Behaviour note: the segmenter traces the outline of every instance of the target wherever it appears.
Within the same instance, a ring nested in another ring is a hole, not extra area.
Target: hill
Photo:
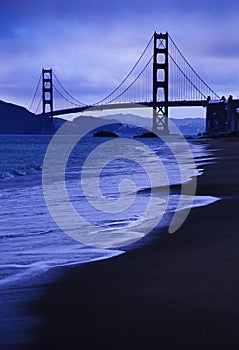
[[[10,103],[5,102],[0,100],[0,134],[40,134],[48,132],[52,133],[53,131],[49,120],[44,120],[33,113],[29,112],[26,108]]]

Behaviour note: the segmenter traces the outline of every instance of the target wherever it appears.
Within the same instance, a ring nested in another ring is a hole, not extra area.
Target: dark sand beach
[[[183,226],[174,234],[170,235],[166,231],[146,245],[115,258],[74,267],[61,269],[56,281],[46,286],[42,297],[38,300],[30,303],[29,307],[34,314],[41,318],[42,324],[32,329],[33,342],[27,348],[34,349],[159,349],[236,349],[239,345],[239,169],[239,142],[235,139],[205,141],[217,157],[216,163],[203,166],[205,172],[198,180],[197,194],[221,197],[223,199],[210,205],[193,209]]]

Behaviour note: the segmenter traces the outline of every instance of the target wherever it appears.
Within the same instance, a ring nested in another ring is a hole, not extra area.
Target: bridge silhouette
[[[131,108],[139,105],[152,108],[153,112],[152,131],[165,133],[169,132],[168,126],[169,110],[170,107],[185,107],[200,106],[207,107],[210,103],[209,116],[207,112],[207,118],[211,120],[215,114],[212,103],[217,104],[221,102],[225,104],[218,95],[198,74],[186,59],[173,40],[168,33],[154,33],[135,64],[130,71],[118,86],[105,97],[100,100],[90,104],[83,103],[68,92],[55,74],[52,69],[43,69],[37,85],[30,109],[36,104],[38,92],[42,91],[35,112],[39,116],[52,120],[53,116],[60,116],[73,113],[83,112],[92,108],[96,110]],[[69,107],[58,108],[54,109],[54,95],[68,103]],[[231,114],[226,119],[235,119],[235,111],[239,104],[239,100],[233,100],[233,106]],[[224,112],[229,109],[223,105],[223,111],[220,109],[220,113]],[[42,113],[37,112],[42,105]]]

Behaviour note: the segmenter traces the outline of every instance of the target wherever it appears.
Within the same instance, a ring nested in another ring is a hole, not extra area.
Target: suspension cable
[[[77,104],[73,102],[63,95],[55,85],[53,83],[53,86],[56,92],[65,100],[71,104],[75,106],[79,107],[79,104]],[[85,104],[84,106],[86,106]]]
[[[62,97],[66,99],[66,100],[74,105],[78,106],[80,105],[84,106],[88,105],[78,100],[71,95],[64,87],[60,81],[57,77],[55,73],[53,71],[53,75],[56,80],[60,86],[64,91],[67,95],[75,101],[75,103],[70,101],[70,100],[66,98],[61,94]],[[54,87],[56,88],[55,85]],[[59,89],[58,92],[59,94]]]
[[[151,43],[153,39],[154,35],[152,35],[149,41],[139,58],[135,64],[130,71],[119,85],[109,94],[104,98],[92,105],[97,105],[102,103],[104,101],[111,97],[124,83],[129,77],[135,69],[136,67],[139,63],[147,50]],[[130,87],[132,85],[131,83]],[[127,91],[127,90],[128,89],[124,90]],[[120,97],[122,95],[121,93]]]
[[[35,92],[30,105],[29,110],[30,111],[34,102],[36,95],[40,85],[41,79],[41,75],[40,75],[37,85]]]
[[[153,58],[153,55],[143,69],[136,77],[126,89],[124,90],[118,95],[107,103],[111,103],[113,102],[120,97],[126,92],[130,89],[143,73],[149,65],[151,62]]]
[[[171,55],[169,54],[170,57],[173,62],[177,67],[178,69],[189,83],[198,91],[200,95],[201,95],[205,98],[206,98],[208,97],[204,95],[198,88],[187,76],[179,66]]]
[[[42,96],[39,101],[37,106],[35,114],[36,112],[36,115],[40,106],[40,104],[42,101]]]
[[[170,35],[169,36],[169,37],[172,43],[182,58],[186,63],[192,71],[196,76],[207,88],[210,92],[218,98],[220,99],[220,96],[212,90],[209,86],[198,74],[190,64],[185,58],[184,56],[175,43]],[[170,57],[172,58],[171,55]]]

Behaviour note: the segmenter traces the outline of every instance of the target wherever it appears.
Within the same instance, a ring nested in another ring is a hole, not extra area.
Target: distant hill
[[[184,136],[185,135],[197,135],[197,134],[205,132],[206,128],[206,119],[204,118],[189,118],[177,119],[173,118],[170,120],[172,120]]]
[[[183,135],[196,135],[205,131],[205,118],[184,118],[178,119],[174,118],[170,118],[171,121],[176,125]],[[137,127],[142,127],[147,129],[150,130],[152,129],[152,118],[149,118],[135,115],[131,114],[117,114],[113,115],[107,115],[100,118],[108,120],[111,119],[115,119],[125,124],[139,126]]]
[[[30,112],[25,108],[14,104],[5,102],[0,100],[0,134],[40,134],[46,132],[46,130],[53,132],[55,131],[50,129],[48,123],[47,119],[43,124],[43,119]]]
[[[102,129],[102,118],[95,117],[89,116],[79,116],[74,119],[72,123],[73,123],[73,126],[74,130],[78,130],[78,132],[81,132],[82,130],[82,125],[84,124],[87,128],[92,130],[92,131],[96,128]],[[104,130],[115,131],[122,126],[121,122],[119,121],[115,118],[108,118],[107,121],[111,123],[110,124],[104,126]]]
[[[134,125],[140,127],[151,129],[152,127],[152,118],[148,118],[132,114],[117,114],[113,115],[110,115],[102,116],[101,119],[110,120],[116,120],[124,124]]]
[[[94,134],[94,132],[103,128],[106,130],[111,131],[115,131],[121,127],[122,127],[122,125],[119,121],[111,119],[106,120],[111,124],[107,125],[103,125],[102,127],[102,119],[100,118],[95,117],[91,116],[86,116],[82,115],[84,116],[79,116],[73,119],[73,121],[66,121],[65,119],[59,118],[53,118],[54,128],[59,129],[63,124],[67,122],[65,126],[66,130],[71,133],[74,134],[84,134],[86,130],[90,130],[90,133]]]

